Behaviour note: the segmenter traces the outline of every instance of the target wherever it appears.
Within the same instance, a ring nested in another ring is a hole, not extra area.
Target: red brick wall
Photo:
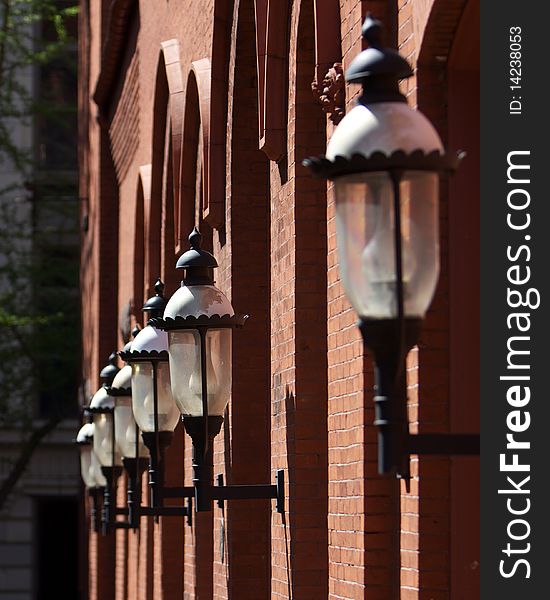
[[[89,535],[90,597],[123,600],[239,598],[387,599],[401,586],[402,599],[476,598],[475,534],[461,533],[459,504],[450,502],[468,476],[463,459],[412,458],[410,488],[376,473],[376,431],[373,425],[372,363],[364,348],[338,274],[332,188],[312,179],[300,163],[305,156],[321,153],[334,129],[309,89],[319,67],[316,53],[323,40],[317,28],[324,14],[339,15],[340,44],[333,44],[334,57],[323,56],[323,66],[341,60],[345,69],[362,48],[361,27],[367,9],[387,22],[388,37],[419,70],[403,87],[412,105],[417,105],[433,120],[445,141],[453,137],[447,105],[453,106],[454,128],[464,120],[453,86],[447,86],[447,61],[466,0],[375,0],[288,0],[288,23],[276,22],[280,46],[263,67],[255,52],[265,44],[255,31],[266,2],[210,0],[135,3],[134,13],[129,12],[119,52],[101,55],[104,42],[115,38],[107,17],[100,23],[111,3],[89,0],[89,28],[82,27],[81,154],[81,190],[90,224],[82,242],[83,374],[91,393],[98,387],[97,373],[111,350],[122,345],[118,322],[130,302],[133,322],[141,321],[140,306],[160,273],[170,296],[177,286],[174,214],[183,216],[182,239],[193,213],[218,260],[217,285],[230,297],[237,311],[251,314],[248,324],[234,336],[232,398],[222,432],[215,441],[215,469],[230,483],[272,483],[277,469],[286,469],[286,514],[277,514],[271,501],[235,501],[225,504],[223,531],[221,509],[194,516],[192,529],[180,517],[142,518],[140,530],[104,538]],[[457,273],[458,230],[444,185],[441,206],[442,273],[436,298],[427,318],[420,346],[408,358],[409,414],[413,431],[440,432],[477,426],[463,420],[457,404],[456,373],[468,366],[456,357],[475,340],[466,336],[458,349],[452,345],[458,322],[451,309],[472,273]],[[168,453],[167,480],[171,485],[191,484],[191,444],[180,428]],[[202,161],[202,137],[185,129],[185,101],[201,106],[199,134],[212,128],[216,149],[205,169],[193,169],[195,155]],[[201,91],[187,88],[192,61],[209,58],[213,71],[211,121]],[[277,163],[259,149],[259,123],[283,124],[283,132],[270,130],[266,153],[286,139]],[[197,197],[209,171],[224,177],[225,199]],[[114,84],[99,108],[89,97],[110,68]],[[152,165],[152,187],[139,195],[140,167]],[[209,200],[222,211],[222,225],[202,213]],[[132,146],[125,146],[122,123],[134,128]],[[346,86],[346,106],[351,108],[359,86]],[[265,106],[287,107],[287,114],[265,114]],[[264,75],[271,98],[257,92]],[[164,59],[162,42],[171,41],[169,61]],[[468,389],[473,408],[478,402],[473,383]],[[117,493],[120,506],[125,502],[122,479]],[[181,96],[173,96],[174,81],[181,81]],[[475,289],[466,300],[475,307]],[[133,4],[118,0],[115,9]],[[463,585],[460,573],[470,569]]]
[[[250,314],[250,318],[242,331],[235,332],[233,339],[233,375],[232,402],[225,421],[223,435],[217,439],[216,473],[223,473],[226,484],[270,483],[271,477],[269,450],[270,445],[269,424],[269,316],[270,312],[269,281],[269,191],[267,158],[257,148],[258,132],[254,5],[252,1],[235,2],[233,36],[229,67],[230,76],[228,110],[227,172],[225,241],[216,251],[220,265],[216,283],[228,293],[237,312]],[[220,508],[214,510],[214,589],[216,598],[260,599],[269,597],[271,501],[263,500],[226,503],[224,508],[225,530],[223,560],[221,555],[222,515]]]
[[[326,300],[326,207],[325,186],[311,180],[299,163],[309,152],[322,152],[324,145],[324,118],[311,93],[311,83],[315,75],[313,3],[306,1],[292,6],[289,28],[290,45],[287,153],[279,164],[271,167],[272,212],[271,216],[272,307],[271,318],[272,350],[271,354],[272,392],[272,464],[278,468],[285,467],[288,484],[287,513],[283,520],[276,514],[272,528],[272,597],[318,598],[327,596],[328,585],[327,516],[327,433]]]

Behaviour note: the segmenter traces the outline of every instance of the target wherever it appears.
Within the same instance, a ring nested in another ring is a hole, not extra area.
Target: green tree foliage
[[[69,39],[68,21],[75,18],[79,8],[75,6],[63,6],[64,2],[52,0],[0,0],[0,161],[10,160],[19,171],[27,173],[32,166],[32,158],[28,149],[22,148],[13,138],[11,125],[14,119],[27,120],[39,111],[47,108],[36,102],[32,89],[22,81],[21,75],[28,68],[37,65],[45,65],[62,55]],[[55,35],[47,38],[39,34],[45,27],[54,30]]]
[[[26,466],[41,439],[64,417],[76,412],[76,387],[79,357],[78,242],[78,209],[76,163],[76,17],[78,10],[73,0],[0,0],[0,386],[0,427],[21,430],[22,451],[10,475],[0,488],[0,506]]]

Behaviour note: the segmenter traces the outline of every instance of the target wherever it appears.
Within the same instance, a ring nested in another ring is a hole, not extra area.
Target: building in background
[[[82,0],[80,51],[80,191],[83,221],[81,279],[84,398],[97,389],[99,371],[112,351],[123,347],[134,324],[143,324],[142,305],[160,274],[170,297],[179,284],[174,262],[188,248],[187,235],[198,224],[205,244],[218,258],[217,284],[238,311],[252,315],[244,330],[234,337],[232,397],[222,432],[215,441],[215,470],[233,484],[271,481],[277,468],[287,472],[286,514],[277,514],[269,501],[228,502],[225,509],[195,515],[192,528],[176,517],[142,518],[139,531],[118,530],[106,536],[88,532],[90,599],[323,599],[394,599],[397,587],[403,600],[479,598],[479,466],[477,457],[413,457],[410,487],[377,474],[376,435],[372,397],[373,370],[355,325],[356,317],[345,298],[337,268],[334,199],[331,187],[313,179],[300,162],[306,157],[323,153],[336,124],[358,95],[357,86],[344,86],[342,73],[362,48],[361,26],[368,10],[387,23],[387,44],[396,46],[415,68],[415,75],[403,85],[409,101],[433,120],[447,148],[467,150],[468,156],[457,175],[443,186],[441,201],[441,277],[419,346],[408,357],[409,417],[414,432],[473,432],[479,428],[479,7],[477,0],[254,0],[169,1]],[[167,483],[177,486],[191,482],[191,445],[180,425],[167,455]],[[123,477],[117,489],[119,506],[126,502]]]
[[[60,23],[38,18],[46,14],[48,5],[8,1],[0,9],[2,28],[0,70],[0,317],[0,383],[2,387],[0,426],[0,600],[74,599],[79,596],[79,468],[72,441],[78,413],[79,313],[78,267],[79,261],[79,226],[76,106],[77,18],[63,19],[68,38],[59,46]],[[61,11],[74,3],[62,1],[51,4],[52,11]]]

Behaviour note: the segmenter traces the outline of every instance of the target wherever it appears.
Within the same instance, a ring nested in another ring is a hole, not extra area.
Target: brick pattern
[[[131,60],[112,122],[109,131],[114,163],[118,181],[124,180],[139,145],[140,129],[140,109],[139,70],[139,53],[136,51]]]
[[[148,517],[140,517],[140,527],[138,531],[138,548],[137,569],[134,570],[133,565],[129,565],[129,578],[137,581],[137,594],[136,598],[139,600],[153,600],[153,539],[154,525],[153,520]],[[145,506],[149,506],[149,498],[147,482],[148,480],[148,475],[146,471],[142,478],[142,502]]]
[[[128,596],[128,534],[127,530],[119,529],[114,533],[115,539],[115,560],[116,564],[115,573],[115,600],[125,600]],[[126,505],[126,482],[127,478],[124,472],[119,480],[115,495],[117,507],[122,507]]]
[[[251,317],[242,331],[236,331],[233,336],[233,376],[232,397],[223,430],[216,443],[216,471],[224,474],[225,481],[230,484],[269,483],[271,478],[269,454],[269,331],[266,326],[269,316],[269,211],[268,167],[266,157],[258,150],[254,6],[249,0],[235,3],[233,39],[229,68],[232,74],[229,93],[228,134],[227,214],[223,247],[219,235],[215,248],[220,266],[216,282],[229,296],[237,312],[249,313]],[[224,509],[223,524],[221,509],[214,508],[214,597],[258,600],[269,597],[270,545],[269,539],[272,503],[265,500],[226,502]],[[222,534],[225,548],[222,563]]]
[[[114,536],[104,537],[100,534],[90,533],[89,542],[89,596],[90,600],[100,600],[101,598],[114,597],[115,569],[115,541]]]
[[[307,148],[321,152],[324,145],[324,115],[315,103],[310,85],[315,75],[313,15],[312,2],[293,4],[290,26],[290,36],[288,137],[289,143],[285,166],[272,164],[271,173],[272,220],[271,225],[272,297],[271,327],[272,331],[272,464],[286,469],[288,482],[288,513],[283,521],[276,514],[272,528],[272,598],[298,597],[303,598],[326,597],[328,588],[327,519],[327,462],[326,303],[326,203],[323,185],[311,181],[300,165]]]
[[[175,517],[160,517],[159,524],[155,529],[155,533],[159,536],[155,541],[154,553],[155,561],[155,572],[158,564],[158,592],[154,594],[155,598],[167,599],[172,598],[181,598],[183,594],[184,558],[184,548],[185,538],[189,533],[189,529],[185,523],[184,517]],[[166,454],[165,482],[167,486],[183,486],[183,468],[184,440],[185,434],[181,422],[176,428],[173,441]],[[167,505],[184,505],[184,499],[165,500]]]
[[[363,384],[363,371],[362,348],[355,325],[356,318],[347,301],[340,283],[337,264],[334,201],[332,190],[328,189],[327,212],[328,266],[327,271],[328,318],[328,406],[329,515],[328,519],[329,541],[329,599],[363,597],[364,589],[365,542],[363,508],[365,486],[362,468],[364,456],[364,416],[362,388]],[[361,48],[360,31],[362,20],[362,8],[359,2],[340,2],[342,53],[344,71]],[[329,138],[333,130],[330,123],[326,132]]]

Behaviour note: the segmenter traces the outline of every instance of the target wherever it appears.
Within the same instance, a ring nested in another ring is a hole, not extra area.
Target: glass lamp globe
[[[116,448],[113,449],[113,421],[112,414],[114,407],[114,398],[109,395],[105,387],[101,387],[93,397],[90,406],[90,411],[93,415],[94,432],[93,443],[93,448],[101,466],[104,467],[121,466],[121,461],[120,454]]]
[[[200,332],[196,329],[168,330],[170,370],[172,375],[172,390],[177,406],[183,416],[203,416],[202,397],[202,373]],[[231,371],[231,330],[227,328],[213,328],[206,329],[205,337],[208,415],[213,416],[223,416],[230,397],[232,376]],[[226,296],[213,285],[197,285],[193,286],[182,286],[170,299],[165,310],[164,318],[224,315],[234,316],[234,310]]]
[[[310,157],[303,162],[317,175],[333,180],[336,200],[336,230],[341,278],[348,298],[363,321],[395,319],[398,315],[398,272],[397,239],[401,248],[400,261],[404,317],[421,321],[433,297],[439,274],[439,174],[443,171],[453,171],[460,158],[445,155],[441,139],[430,121],[418,111],[408,106],[406,97],[399,91],[399,81],[414,75],[410,65],[397,51],[382,46],[382,24],[368,15],[363,26],[363,36],[370,46],[354,59],[346,73],[347,82],[362,84],[363,88],[357,104],[341,121],[328,144],[325,157]]]
[[[406,170],[396,182],[390,172],[381,170],[339,176],[334,179],[336,202],[336,231],[341,277],[347,296],[361,318],[380,319],[396,318],[397,314],[395,236],[396,219],[394,211],[395,185],[399,186],[400,198],[404,312],[406,317],[423,317],[433,297],[439,274],[439,231],[438,198],[439,177],[436,171]],[[421,149],[425,154],[443,150],[440,138],[431,123],[420,113],[401,101],[356,106],[340,123],[327,147],[327,159],[334,160],[338,156],[351,157],[358,154],[369,157],[378,151],[390,156],[397,151],[408,153]]]
[[[143,359],[131,362],[132,376],[132,408],[134,417],[141,431],[145,433],[155,432],[154,415],[154,371],[156,369],[158,414],[158,425],[159,431],[173,431],[178,423],[180,414],[172,396],[172,391],[169,366],[167,360],[157,360],[162,353],[168,353],[168,341],[166,333],[148,324],[133,340],[129,356],[135,355],[137,359],[141,353]],[[151,353],[152,360],[145,359],[147,353]]]
[[[92,446],[91,459],[91,463],[90,467],[92,475],[95,481],[95,485],[99,487],[107,487],[107,481],[102,471],[100,462]]]
[[[81,476],[84,483],[85,487],[92,488],[96,486],[96,483],[91,463],[93,450],[91,445],[87,445],[80,449],[80,458]]]
[[[173,397],[183,417],[203,417],[203,370],[206,376],[208,416],[223,416],[230,398],[231,386],[231,321],[235,313],[229,300],[214,284],[213,271],[218,265],[213,255],[201,248],[202,237],[196,227],[188,238],[192,247],[179,258],[176,268],[185,270],[181,286],[169,300],[164,311],[162,328],[168,330],[169,357]],[[201,356],[201,348],[204,349],[204,366]]]
[[[126,364],[115,377],[110,389],[110,393],[114,398],[115,402],[114,411],[115,441],[118,451],[123,458],[131,458],[142,457],[146,455],[146,451],[142,440],[137,428],[132,409],[132,392],[131,388],[132,372],[132,367]]]
[[[92,447],[93,431],[93,424],[87,423],[82,426],[77,435],[76,442],[80,447],[80,458],[81,476],[85,486],[88,488],[93,488],[97,485],[95,480],[94,473],[92,469],[92,457],[93,451]]]

